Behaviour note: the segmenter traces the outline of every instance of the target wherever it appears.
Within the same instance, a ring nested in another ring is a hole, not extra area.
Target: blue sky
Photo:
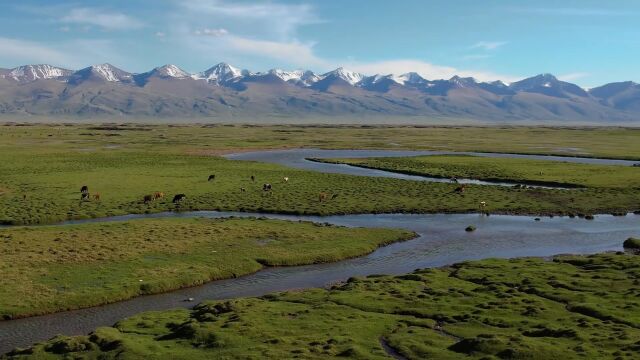
[[[455,74],[486,80],[500,79],[510,81],[545,72],[587,87],[615,81],[631,80],[640,81],[640,1],[534,1],[320,0],[315,1],[281,0],[169,0],[63,1],[24,0],[2,2],[0,16],[0,68],[32,63],[46,63],[75,69],[92,64],[108,62],[131,72],[141,72],[170,62],[192,72],[201,71],[221,61],[260,72],[274,67],[289,69],[303,68],[323,72],[339,66],[368,74],[416,71],[430,79],[447,78]]]

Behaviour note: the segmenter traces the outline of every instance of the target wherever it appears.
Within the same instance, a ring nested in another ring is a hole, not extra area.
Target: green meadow
[[[309,223],[259,219],[152,219],[53,226],[42,225],[66,220],[169,211],[219,210],[322,215],[360,213],[475,213],[483,201],[491,213],[551,215],[640,212],[640,168],[459,156],[335,160],[359,166],[446,178],[457,177],[572,186],[570,190],[469,185],[462,194],[455,192],[456,184],[317,173],[261,163],[226,160],[219,155],[231,152],[305,147],[331,149],[414,149],[547,154],[640,160],[640,130],[617,128],[348,126],[306,126],[90,124],[8,124],[0,127],[0,223],[10,225],[37,225],[0,228],[0,316],[7,319],[92,306],[248,274],[269,266],[288,266],[336,261],[369,253],[381,246],[416,236],[404,230],[348,228]],[[204,303],[193,308],[140,314],[85,336],[56,338],[4,356],[8,358],[125,359],[158,358],[193,359],[228,358],[321,358],[331,356],[371,359],[395,357],[401,359],[633,359],[640,351],[639,256],[619,253],[544,259],[482,260],[402,275],[355,278],[330,288]],[[95,198],[81,200],[80,188],[85,184]],[[186,194],[186,199],[176,205],[172,201],[174,194]],[[144,197],[162,192],[165,196],[146,202]],[[271,193],[261,190],[264,182],[274,185]],[[636,240],[628,240],[626,248],[635,248]]]
[[[69,337],[59,336],[28,349],[11,352],[6,358],[24,359],[128,359],[151,358],[194,359],[233,359],[290,358],[315,359],[339,356],[360,359],[537,359],[636,359],[640,349],[640,271],[638,256],[622,253],[584,256],[559,256],[551,260],[528,258],[505,260],[491,259],[457,264],[446,268],[418,270],[408,275],[355,278],[330,288],[272,294],[258,298],[247,298],[202,303],[191,310],[184,309],[143,313],[121,321],[111,327],[98,328],[88,336]]]
[[[174,219],[166,218],[60,226],[14,227],[0,230],[0,317],[7,319],[99,305],[146,294],[163,292],[189,286],[196,286],[212,280],[231,278],[255,272],[266,266],[287,266],[331,262],[368,254],[383,245],[412,238],[414,234],[404,230],[348,228],[310,223],[259,219]]]
[[[388,143],[410,132],[424,136],[435,141],[430,146],[434,148],[442,136],[452,136],[451,150],[489,150],[488,142],[471,149],[463,141],[469,131],[489,136],[487,128],[431,128],[417,129],[395,128],[338,128],[218,126],[214,127],[51,125],[52,126],[2,126],[0,134],[0,224],[45,224],[71,219],[92,218],[133,213],[148,213],[178,210],[232,210],[324,215],[354,213],[393,213],[474,212],[482,200],[488,203],[490,212],[516,214],[581,214],[637,211],[640,207],[640,194],[637,190],[638,168],[617,168],[607,175],[604,167],[567,166],[567,173],[563,175],[563,166],[519,160],[504,166],[504,159],[488,159],[471,169],[470,164],[475,158],[453,157],[441,158],[438,170],[440,175],[459,174],[490,176],[506,176],[521,180],[577,182],[588,187],[582,190],[513,189],[491,186],[470,186],[464,195],[455,194],[455,185],[319,173],[292,169],[277,165],[227,160],[218,156],[223,152],[251,149],[307,146],[331,148],[359,147],[368,148],[396,148]],[[637,136],[635,130],[607,129],[579,130],[566,129],[548,137],[558,142],[580,134],[591,154],[606,154],[602,142],[608,141],[613,149],[619,149],[622,139]],[[496,146],[493,151],[522,151],[514,140],[510,149],[503,149],[505,136],[546,133],[546,129],[531,128],[495,129],[493,136]],[[87,184],[91,194],[100,193],[100,200],[80,201],[80,187]],[[616,151],[616,157],[634,157],[637,141],[625,141],[626,156]],[[166,197],[149,203],[144,203],[144,197],[162,191]],[[171,201],[174,194],[186,194],[188,199],[176,206]],[[267,194],[262,191],[262,183],[273,183],[273,191]],[[329,193],[334,199],[319,202],[320,192]],[[548,166],[555,169],[551,172],[525,171]],[[207,181],[210,174],[216,174],[215,180]],[[441,164],[449,160],[460,163]]]
[[[433,156],[401,157],[395,158],[335,159],[321,160],[326,162],[341,163],[368,168],[378,169],[409,174],[445,178],[468,178],[472,179],[553,185],[598,188],[602,189],[611,188],[623,188],[640,189],[640,167],[635,167],[611,165],[598,165],[553,161],[507,158],[495,158],[461,155],[437,155]]]

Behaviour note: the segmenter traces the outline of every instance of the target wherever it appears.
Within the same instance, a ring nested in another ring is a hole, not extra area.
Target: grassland
[[[57,126],[3,126],[0,135],[0,222],[7,224],[43,224],[69,219],[90,218],[131,213],[144,213],[177,210],[171,200],[173,194],[187,193],[187,200],[178,206],[178,210],[236,210],[328,215],[350,213],[412,212],[416,213],[477,211],[479,201],[488,201],[490,211],[498,213],[541,214],[615,213],[639,210],[640,193],[632,187],[599,187],[578,191],[509,189],[485,186],[471,186],[464,196],[453,193],[455,185],[426,183],[391,179],[356,177],[296,170],[274,165],[226,160],[213,155],[234,149],[310,146],[335,147],[391,147],[387,142],[405,135],[424,131],[424,139],[428,141],[430,132],[452,136],[452,149],[469,150],[463,141],[466,132],[478,132],[488,136],[489,129],[480,128],[372,129],[226,126],[214,127],[127,126],[123,127]],[[597,130],[558,130],[561,135],[548,136],[559,141],[577,132],[593,142],[593,154],[603,152],[602,141],[612,142],[611,154],[625,141],[626,154],[634,157],[637,137],[636,130],[601,129]],[[496,144],[504,145],[504,137],[512,133],[534,134],[546,129],[494,129]],[[101,201],[79,201],[81,185],[88,185],[91,193],[100,192]],[[143,203],[143,196],[163,191],[168,197],[148,204]],[[321,192],[338,195],[333,201],[320,202],[317,195]],[[272,183],[275,189],[270,196],[262,192],[261,185],[266,182]],[[494,150],[520,150],[514,140],[512,149],[494,148]],[[216,174],[215,181],[207,182],[209,174]],[[291,179],[286,185],[282,180],[285,176]],[[258,179],[251,183],[252,174]],[[418,142],[414,134],[411,141]]]
[[[310,359],[340,356],[362,359],[386,359],[391,353],[398,359],[635,359],[640,351],[640,324],[639,257],[622,253],[589,256],[560,256],[551,261],[534,258],[503,260],[492,259],[458,264],[447,268],[419,270],[404,276],[375,276],[353,279],[331,288],[274,294],[262,297],[203,303],[193,309],[143,313],[119,322],[113,327],[100,328],[88,336],[58,337],[27,350],[14,352],[7,358],[31,358],[44,359],[67,358],[103,359],[120,358],[162,358],[185,359],[236,358],[247,359],[270,358],[301,358]]]
[[[132,151],[152,151],[162,153],[190,153],[213,154],[254,149],[309,148],[340,149],[408,149],[498,152],[615,158],[640,160],[640,128],[541,127],[493,126],[483,127],[461,126],[317,126],[274,125],[266,126],[244,125],[115,125],[96,125],[61,124],[18,126],[8,124],[0,128],[0,147],[4,150],[14,149],[34,153],[69,152],[92,152],[125,150]]]
[[[640,188],[640,167],[634,167],[610,165],[598,165],[551,161],[509,158],[491,158],[461,155],[440,155],[436,156],[425,156],[390,158],[343,159],[325,159],[326,162],[343,163],[363,167],[417,175],[446,178],[467,178],[485,180],[554,185],[559,185],[594,188],[629,188],[636,189]]]
[[[140,295],[168,291],[183,287],[198,285],[211,280],[230,278],[258,271],[264,266],[284,266],[328,262],[364,255],[383,245],[413,237],[413,233],[401,230],[353,228],[320,225],[306,222],[293,222],[258,219],[152,219],[120,222],[57,226],[21,227],[0,229],[0,316],[6,319],[97,305],[125,299]]]

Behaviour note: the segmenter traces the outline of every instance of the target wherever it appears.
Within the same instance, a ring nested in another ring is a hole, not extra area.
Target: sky
[[[630,0],[604,1],[578,0],[501,1],[357,0],[188,0],[132,0],[98,1],[0,0],[0,68],[11,68],[19,65],[45,63],[77,70],[92,64],[109,63],[131,72],[143,72],[160,65],[175,64],[189,72],[200,72],[220,62],[255,71],[265,71],[272,68],[303,69],[325,72],[340,66],[370,75],[415,71],[429,79],[449,78],[454,75],[471,76],[483,81],[498,80],[509,82],[542,73],[551,73],[564,80],[589,88],[610,82],[631,80],[640,82],[640,1]]]

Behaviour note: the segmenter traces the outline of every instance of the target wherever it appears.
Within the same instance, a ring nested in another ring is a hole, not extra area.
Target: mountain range
[[[257,73],[220,63],[200,73],[192,74],[174,65],[165,65],[143,73],[131,73],[108,64],[95,65],[75,71],[47,65],[25,65],[10,69],[0,69],[0,117],[31,116],[78,118],[126,117],[131,118],[207,118],[223,120],[238,118],[257,121],[263,117],[299,118],[329,116],[335,117],[368,116],[405,117],[427,117],[511,121],[529,120],[550,121],[631,122],[640,120],[640,85],[631,81],[612,83],[587,90],[568,82],[562,81],[550,74],[542,74],[508,84],[501,81],[481,82],[469,77],[455,77],[441,80],[428,80],[414,72],[398,75],[378,75],[368,76],[340,68],[323,74],[300,70],[288,71],[277,69]]]

